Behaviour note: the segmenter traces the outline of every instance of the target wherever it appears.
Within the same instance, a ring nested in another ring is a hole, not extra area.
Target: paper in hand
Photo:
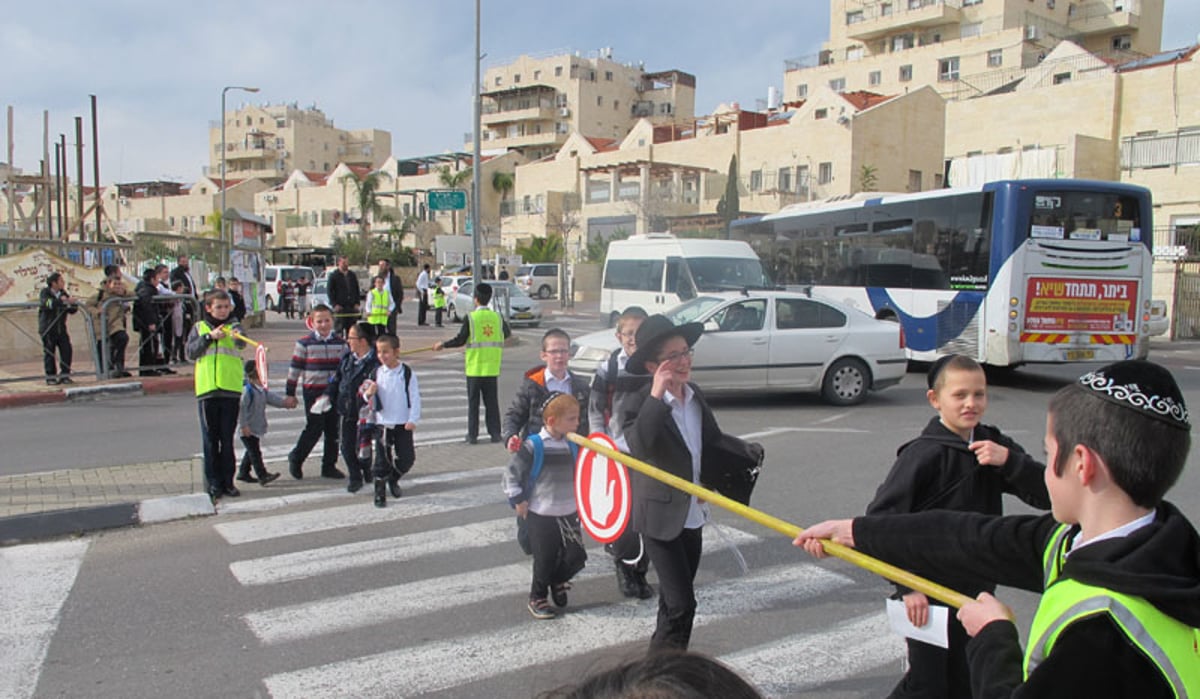
[[[948,648],[948,634],[947,629],[949,608],[939,605],[929,605],[929,619],[924,627],[916,627],[909,621],[903,600],[887,599],[886,604],[887,617],[892,630],[897,634],[943,648]]]

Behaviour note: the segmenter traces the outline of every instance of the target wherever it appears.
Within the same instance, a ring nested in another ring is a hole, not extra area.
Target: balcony
[[[1110,33],[1114,31],[1138,29],[1140,22],[1140,3],[1136,0],[1117,0],[1113,2],[1092,2],[1076,7],[1068,18],[1067,25],[1072,34],[1084,36]]]
[[[227,143],[226,156],[226,161],[249,159],[272,158],[276,158],[276,149],[273,144],[269,144],[265,142],[258,142],[247,145],[239,143]]]
[[[567,140],[567,134],[559,134],[547,131],[541,133],[518,135],[514,136],[498,135],[488,139],[488,148],[508,148],[517,149],[541,146],[561,146]]]
[[[540,105],[527,108],[502,110],[497,108],[485,109],[481,115],[481,121],[484,126],[492,126],[509,123],[527,121],[549,121],[557,118],[559,110],[551,104],[549,105]]]
[[[854,40],[865,41],[881,38],[901,31],[922,29],[961,23],[962,17],[959,0],[895,0],[890,4],[876,4],[865,8],[854,16],[862,18],[856,21],[848,19],[847,37]],[[886,14],[880,10],[885,6],[891,8]]]

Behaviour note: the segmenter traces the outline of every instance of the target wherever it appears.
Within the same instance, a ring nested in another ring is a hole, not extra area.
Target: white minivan
[[[626,307],[637,305],[651,314],[660,313],[696,296],[698,292],[772,288],[772,284],[763,271],[760,260],[749,244],[743,241],[690,238],[680,238],[668,233],[651,233],[613,242],[609,245],[602,278],[600,308],[601,314],[612,325]]]

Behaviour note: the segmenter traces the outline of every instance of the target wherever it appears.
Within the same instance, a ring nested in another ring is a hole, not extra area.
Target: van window
[[[604,288],[611,289],[646,291],[660,291],[663,272],[663,260],[635,260],[627,259],[625,260],[609,260],[605,268],[604,283]]]
[[[762,269],[761,263],[758,259],[742,258],[721,258],[691,257],[687,259],[687,264],[691,271],[691,276],[697,288],[703,290],[710,290],[752,288],[768,288],[772,285]]]
[[[531,274],[532,266],[530,265],[520,265],[517,270],[515,276],[526,276]]]
[[[550,265],[540,265],[536,266],[533,276],[557,276],[557,270],[555,265]]]
[[[278,269],[269,267],[265,271],[265,277],[266,281],[272,282],[277,280],[277,275]]]

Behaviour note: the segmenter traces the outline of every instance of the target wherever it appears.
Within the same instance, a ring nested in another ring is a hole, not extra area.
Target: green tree
[[[724,235],[728,238],[731,223],[739,217],[740,209],[738,182],[737,156],[733,154],[729,165],[725,192],[717,203],[717,212],[724,225]]]
[[[513,173],[496,170],[493,174],[491,182],[493,190],[499,194],[501,198],[501,216],[497,223],[497,240],[503,239],[500,235],[500,223],[503,217],[503,203],[507,201],[508,196],[513,190],[515,186],[515,178]]]
[[[551,234],[546,237],[533,237],[527,246],[517,246],[516,251],[521,257],[522,261],[526,263],[551,262],[559,262],[563,259],[564,249],[563,238],[555,234]]]
[[[603,263],[606,259],[609,245],[614,241],[626,239],[630,236],[629,232],[622,229],[618,229],[607,238],[599,238],[595,241],[588,244],[585,255],[587,261],[592,262]]]
[[[439,171],[438,175],[439,181],[444,187],[451,189],[462,189],[464,184],[470,181],[472,177],[472,168],[468,167],[457,171],[451,170],[450,165],[444,165]],[[452,211],[452,229],[451,233],[458,234],[457,211]]]
[[[871,192],[876,190],[878,184],[877,173],[877,168],[867,164],[861,166],[859,174],[859,191]]]
[[[351,174],[342,177],[342,182],[350,182],[354,188],[355,200],[360,213],[359,227],[363,245],[363,252],[368,253],[371,247],[371,236],[370,227],[372,218],[380,218],[383,214],[383,207],[379,204],[377,197],[382,180],[392,178],[386,171],[374,171],[362,176]],[[369,259],[364,257],[364,264],[369,264]]]

